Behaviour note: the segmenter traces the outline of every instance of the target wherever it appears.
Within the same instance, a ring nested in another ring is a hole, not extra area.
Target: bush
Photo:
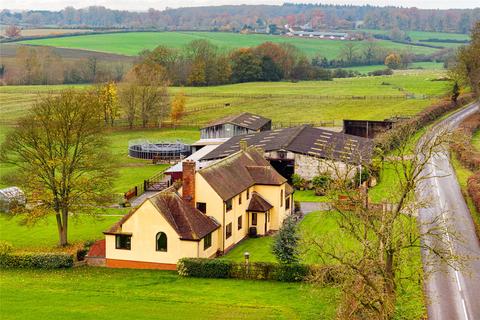
[[[286,282],[297,282],[306,280],[310,270],[307,265],[297,264],[280,264],[277,268],[276,280]]]
[[[0,268],[20,268],[43,269],[50,269],[69,268],[73,266],[73,256],[65,253],[12,253],[8,254],[0,254]]]
[[[370,178],[369,169],[367,168],[362,168],[361,173],[358,169],[353,179],[354,184],[357,186],[364,183],[365,182]]]
[[[306,188],[308,183],[307,180],[306,180],[299,175],[297,174],[293,174],[292,177],[292,183],[294,188],[298,190],[302,190]]]
[[[272,247],[272,251],[276,258],[279,263],[286,264],[293,264],[298,262],[299,258],[298,245],[299,237],[297,233],[296,221],[294,220],[293,216],[289,216],[284,220],[279,232],[275,235],[274,240]]]
[[[375,70],[373,71],[368,73],[369,76],[378,76],[387,75],[391,75],[393,74],[393,70],[389,68],[385,68],[387,69]],[[390,85],[383,82],[382,82],[382,85]]]
[[[311,182],[314,189],[316,195],[320,196],[324,195],[326,191],[329,187],[332,180],[330,176],[328,175],[320,175],[314,177]]]
[[[0,241],[0,256],[10,254],[13,250],[13,246],[8,242],[4,241]]]
[[[234,263],[228,260],[214,259],[190,258],[181,258],[177,264],[177,272],[182,276],[196,277],[209,278],[230,278],[232,268]]]

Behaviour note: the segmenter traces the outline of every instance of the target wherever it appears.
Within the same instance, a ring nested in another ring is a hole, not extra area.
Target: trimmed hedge
[[[177,264],[177,270],[180,276],[198,277],[207,278],[230,278],[231,276],[232,270],[234,263],[230,261],[226,260],[214,259],[190,258],[182,258]]]
[[[235,262],[221,259],[193,258],[181,258],[177,264],[177,271],[180,276],[191,277],[216,278],[229,278],[259,280],[270,280],[288,282],[295,282],[306,281],[312,278],[317,278],[320,273],[322,278],[329,283],[338,283],[341,273],[339,267],[331,266],[315,266],[300,264],[295,264],[287,265],[275,263],[261,262],[253,262],[248,264]]]
[[[17,268],[40,269],[52,269],[69,268],[73,266],[73,256],[65,253],[5,253],[0,255],[0,268]]]

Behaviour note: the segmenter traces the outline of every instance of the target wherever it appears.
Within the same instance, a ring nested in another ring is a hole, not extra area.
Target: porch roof
[[[268,201],[259,194],[257,192],[253,192],[252,195],[247,211],[254,212],[265,212],[269,210],[274,207]]]

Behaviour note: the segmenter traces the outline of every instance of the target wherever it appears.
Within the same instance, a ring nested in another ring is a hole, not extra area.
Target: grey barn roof
[[[201,160],[210,160],[224,158],[239,150],[239,142],[244,139],[249,146],[259,146],[267,152],[276,151],[288,151],[296,153],[310,155],[315,157],[339,160],[346,162],[358,162],[361,156],[362,161],[370,159],[372,151],[373,143],[368,139],[351,135],[325,130],[304,125],[299,127],[285,128],[236,136],[231,138],[211,152],[204,156]]]
[[[229,123],[252,130],[258,130],[266,124],[272,120],[261,116],[249,113],[244,112],[244,113],[239,114],[222,118],[210,123],[201,129],[210,127]]]

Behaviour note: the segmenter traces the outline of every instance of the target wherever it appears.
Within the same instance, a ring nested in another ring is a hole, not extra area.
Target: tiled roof
[[[169,189],[158,193],[148,199],[152,203],[168,222],[176,232],[182,240],[200,240],[208,234],[220,227],[220,225],[212,218],[205,215],[198,210],[191,207],[183,201],[179,195]],[[122,226],[137,210],[133,210],[126,215],[118,222],[109,229],[105,234],[114,234],[121,233]]]
[[[103,239],[95,242],[91,247],[87,255],[88,257],[93,258],[105,258],[106,254],[106,243],[105,239]]]
[[[168,192],[166,193],[160,193],[150,199],[153,204],[157,207],[159,211],[171,225],[183,241],[184,240],[200,240],[208,234],[220,227],[220,225],[214,220],[196,209],[191,207],[181,199],[179,195],[173,192]]]
[[[252,130],[258,130],[271,121],[270,119],[257,115],[245,112],[238,115],[233,115],[222,118],[210,123],[203,128],[206,128],[229,123]]]
[[[294,193],[294,191],[293,187],[288,184],[286,184],[285,192],[285,196],[287,196]]]
[[[265,212],[269,210],[274,207],[270,203],[259,194],[257,192],[253,192],[252,195],[247,211],[260,212]]]
[[[233,197],[255,184],[276,185],[280,185],[288,181],[276,171],[257,149],[253,148],[248,148],[247,150],[238,152],[207,167],[198,171],[201,176],[206,180],[223,200],[227,200]]]
[[[202,158],[201,160],[210,160],[223,158],[239,150],[239,142],[244,139],[249,146],[259,146],[267,152],[280,150],[309,155],[316,157],[332,159],[348,162],[358,162],[361,156],[362,161],[370,159],[373,145],[371,140],[355,136],[312,127],[304,125],[298,127],[286,128],[243,135],[233,137]]]

